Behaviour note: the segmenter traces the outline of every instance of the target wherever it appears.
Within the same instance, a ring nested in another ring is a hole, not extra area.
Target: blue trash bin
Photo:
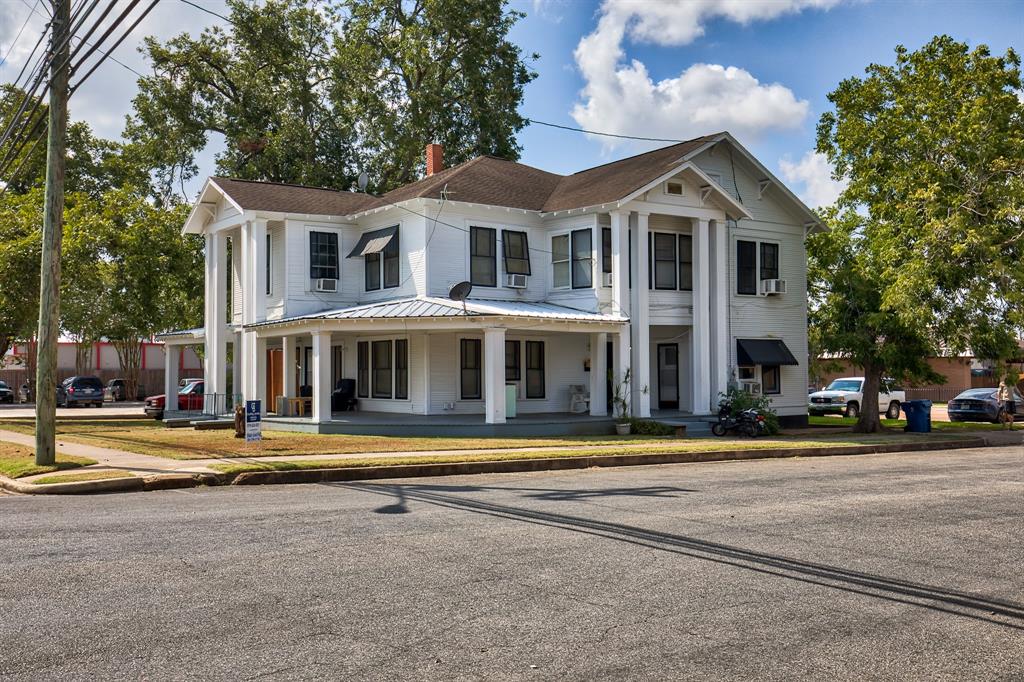
[[[931,400],[912,400],[902,403],[902,409],[906,415],[907,423],[904,429],[907,432],[911,432],[926,433],[931,431],[931,417],[930,413],[932,404]]]

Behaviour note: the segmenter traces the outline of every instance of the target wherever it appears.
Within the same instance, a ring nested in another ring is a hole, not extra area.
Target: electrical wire
[[[558,129],[600,136],[641,141],[660,142],[679,143],[686,142],[686,140],[667,138],[662,138],[635,136],[620,134],[601,132],[551,123],[530,118],[526,118],[527,123],[540,125]]]
[[[107,58],[112,58],[111,54],[132,32],[159,2],[159,0],[152,0],[151,2],[122,35],[106,52],[101,51],[103,55],[92,67],[85,75],[81,77],[77,83],[70,88],[70,94],[73,94],[86,81]],[[125,67],[142,77],[142,75],[127,66]],[[98,41],[101,44],[106,35]],[[94,46],[94,50],[99,48]]]
[[[20,29],[12,41],[2,59],[0,57],[0,66],[6,63],[10,55],[31,19],[33,15],[36,11],[34,7],[30,6],[30,11]],[[40,0],[36,0],[35,6],[38,6]]]

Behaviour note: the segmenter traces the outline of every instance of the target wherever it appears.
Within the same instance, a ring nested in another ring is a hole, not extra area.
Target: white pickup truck
[[[863,400],[862,390],[865,379],[861,377],[836,378],[825,390],[810,393],[808,397],[808,411],[810,415],[819,416],[827,414],[839,414],[849,417],[859,416]],[[884,413],[888,419],[899,419],[901,404],[906,400],[904,391],[893,386],[891,381],[882,379],[878,400],[879,413]]]

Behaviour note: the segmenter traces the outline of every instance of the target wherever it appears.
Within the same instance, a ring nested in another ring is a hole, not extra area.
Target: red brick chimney
[[[444,169],[443,154],[443,147],[441,144],[431,143],[426,146],[426,175],[429,177],[439,172]]]

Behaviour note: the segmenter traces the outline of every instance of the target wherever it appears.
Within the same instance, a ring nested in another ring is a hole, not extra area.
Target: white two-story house
[[[481,434],[531,424],[549,432],[608,429],[611,394],[620,389],[635,416],[685,418],[712,414],[730,383],[767,394],[785,423],[806,420],[807,352],[805,235],[819,226],[818,218],[727,132],[685,142],[564,176],[487,155],[444,169],[439,145],[427,146],[427,177],[381,196],[217,177],[208,179],[183,230],[206,238],[205,328],[163,335],[171,354],[187,344],[205,345],[205,391],[214,412],[226,412],[237,399],[261,400],[268,427],[348,432],[392,430],[395,434],[479,425]],[[347,379],[353,381],[358,412],[332,412],[331,396]],[[449,295],[462,282],[472,283],[468,298]],[[172,370],[166,375],[169,393],[178,381]]]

